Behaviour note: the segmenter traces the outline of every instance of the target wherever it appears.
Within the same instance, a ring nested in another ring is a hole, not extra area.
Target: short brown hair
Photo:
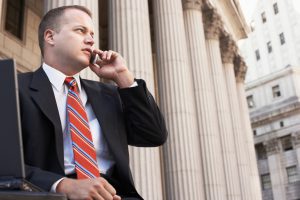
[[[91,11],[87,8],[83,6],[77,5],[72,5],[68,6],[64,6],[55,8],[48,11],[44,16],[41,21],[39,25],[38,32],[38,36],[39,44],[42,56],[44,55],[44,33],[47,29],[51,29],[57,31],[61,30],[60,29],[59,18],[63,15],[65,10],[70,9],[75,9],[80,10],[86,13],[91,17],[92,17],[92,15]]]

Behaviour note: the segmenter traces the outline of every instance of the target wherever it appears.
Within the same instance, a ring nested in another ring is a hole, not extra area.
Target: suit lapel
[[[50,82],[47,76],[43,70],[41,66],[36,72],[34,72],[32,81],[30,87],[31,96],[36,103],[42,111],[48,118],[52,123],[54,125],[55,131],[56,148],[59,161],[60,165],[61,165],[62,169],[64,169],[63,146],[63,136],[61,124],[57,106],[52,87]]]

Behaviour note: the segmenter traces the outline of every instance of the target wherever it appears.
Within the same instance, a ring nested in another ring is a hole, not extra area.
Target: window
[[[282,148],[284,151],[288,151],[293,149],[293,147],[291,137],[290,135],[286,136],[285,136],[281,138],[281,142]]]
[[[259,160],[262,160],[267,158],[267,154],[265,146],[261,143],[257,144],[256,143],[255,148],[257,156],[258,161]]]
[[[299,181],[299,177],[297,169],[297,166],[290,166],[292,167],[288,167],[286,168],[288,179],[288,183],[294,183],[298,181]]]
[[[256,136],[257,134],[257,132],[254,128],[253,133],[253,135]]]
[[[272,86],[273,98],[277,98],[281,96],[281,94],[280,90],[279,85],[277,85],[273,87]]]
[[[266,13],[264,12],[261,14],[262,22],[265,23],[267,19],[266,18]]]
[[[252,32],[255,31],[255,22],[253,21],[251,21],[250,26],[250,28]]]
[[[248,108],[252,108],[255,107],[253,96],[254,95],[251,95],[247,96],[247,98]]]
[[[278,4],[276,3],[274,3],[273,6],[274,13],[275,15],[278,14],[279,10],[278,9]]]
[[[285,44],[285,38],[284,33],[280,33],[279,38],[280,36],[280,41],[281,45]]]
[[[265,174],[261,175],[262,186],[263,190],[270,189],[272,187],[271,182],[270,174],[268,173],[269,174]]]
[[[255,52],[256,58],[256,60],[260,60],[260,54],[258,48]]]
[[[280,121],[280,127],[284,127],[284,122],[282,121]]]
[[[267,45],[268,53],[271,53],[272,52],[272,48],[271,41],[267,42]]]
[[[15,36],[20,39],[22,39],[23,32],[24,16],[24,7],[25,5],[24,0],[15,0],[13,1],[6,1],[7,5],[6,9],[5,24],[5,30],[9,32]]]

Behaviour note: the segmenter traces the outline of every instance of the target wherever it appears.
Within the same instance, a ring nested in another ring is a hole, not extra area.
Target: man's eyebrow
[[[87,27],[83,25],[75,25],[74,28],[82,28],[86,30],[87,30]]]

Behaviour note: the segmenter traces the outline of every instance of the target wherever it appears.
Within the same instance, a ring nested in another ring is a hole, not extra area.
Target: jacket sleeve
[[[54,183],[58,180],[64,177],[64,176],[48,171],[43,170],[39,168],[27,165],[25,165],[26,176],[26,180],[35,185],[46,191],[50,191],[51,188]]]
[[[119,93],[121,98],[123,109],[127,130],[127,137],[129,145],[144,147],[152,147],[162,145],[166,140],[168,135],[164,119],[153,97],[147,89],[146,84],[143,80],[136,79],[138,86],[130,88],[119,89]]]

